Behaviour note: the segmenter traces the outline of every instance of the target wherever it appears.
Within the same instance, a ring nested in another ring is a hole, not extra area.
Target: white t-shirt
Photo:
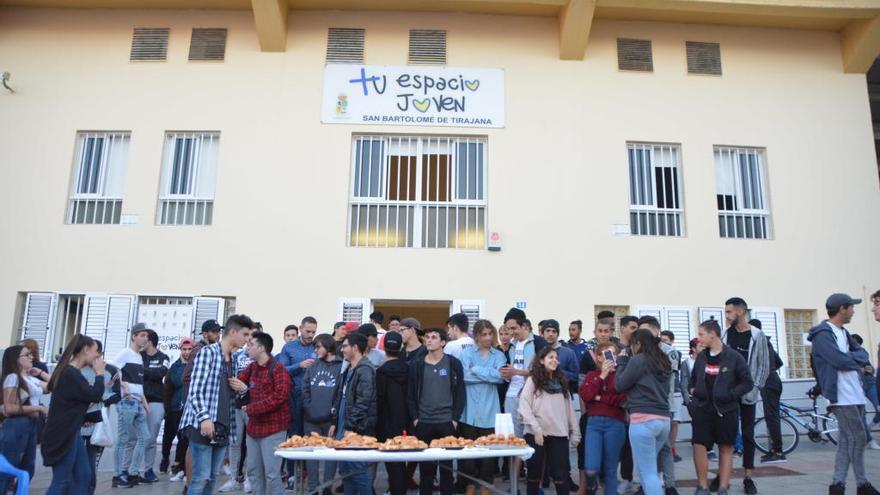
[[[851,371],[838,371],[837,392],[837,401],[835,405],[843,406],[848,405],[863,405],[867,402],[862,386],[859,371],[849,370]],[[849,347],[845,331],[837,327],[829,322],[829,325],[833,330],[839,350],[845,353],[849,353]]]
[[[111,363],[120,370],[122,382],[127,384],[128,393],[133,399],[138,400],[144,396],[143,384],[144,374],[143,358],[140,353],[136,352],[129,347],[120,352]]]
[[[452,356],[460,360],[464,350],[474,347],[475,344],[473,339],[468,336],[463,336],[456,340],[447,342],[444,348],[444,353]]]
[[[28,390],[29,397],[26,405],[37,406],[43,394],[42,390],[36,383],[34,378],[29,377],[25,377],[25,383]],[[19,383],[19,375],[15,373],[10,373],[3,382],[3,388],[17,388]]]
[[[526,343],[525,341],[514,340],[513,342],[511,358],[511,365],[514,369],[521,370],[526,369],[525,363],[524,350]],[[510,384],[507,391],[506,397],[517,397],[524,386],[526,377],[518,375],[511,376]]]

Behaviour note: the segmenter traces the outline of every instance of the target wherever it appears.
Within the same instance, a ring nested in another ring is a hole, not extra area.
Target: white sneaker
[[[619,483],[617,491],[619,495],[622,495],[626,493],[629,489],[631,485],[631,482],[624,480],[623,480]]]
[[[874,450],[880,450],[880,444],[878,444],[876,440],[872,440],[869,444],[869,449]]]
[[[245,493],[252,493],[253,491],[252,485],[249,479],[250,478],[245,478],[244,485],[243,483],[243,488]]]
[[[169,481],[175,482],[179,482],[184,480],[185,476],[185,471],[182,470],[180,471],[169,478]]]
[[[241,490],[241,486],[238,482],[233,479],[230,479],[223,485],[219,488],[218,493],[227,493]]]
[[[229,464],[224,464],[222,469],[225,475],[228,476],[232,476],[232,470]]]

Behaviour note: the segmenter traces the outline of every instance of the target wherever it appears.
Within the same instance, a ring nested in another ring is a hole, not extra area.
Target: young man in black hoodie
[[[141,352],[144,369],[144,394],[149,406],[147,414],[147,423],[150,434],[149,440],[145,447],[144,458],[143,477],[145,482],[152,483],[159,480],[153,469],[155,461],[157,440],[162,422],[166,415],[164,404],[163,385],[164,378],[170,366],[170,358],[158,349],[158,335],[153,329],[147,329],[148,338],[146,347]]]
[[[410,377],[407,400],[409,417],[413,419],[416,437],[429,444],[432,440],[455,434],[466,402],[466,393],[462,363],[453,356],[444,354],[444,347],[447,341],[446,329],[430,328],[425,331],[425,346],[428,352],[424,357],[411,361],[409,365]],[[419,489],[421,495],[433,495],[433,480],[437,470],[437,462],[421,462],[420,467],[420,478]],[[452,463],[448,460],[440,473],[440,495],[453,495]]]
[[[400,358],[403,346],[403,338],[399,332],[387,332],[383,343],[387,361],[376,370],[376,388],[378,404],[378,420],[376,429],[378,441],[382,442],[403,434],[411,429],[406,408],[399,407],[406,402],[408,385],[408,376],[409,368],[407,362]],[[391,495],[405,495],[408,487],[408,480],[405,463],[391,463],[385,462],[385,467],[388,474],[389,490]]]
[[[727,495],[732,471],[732,453],[737,434],[738,406],[741,397],[750,391],[754,386],[747,363],[740,353],[724,345],[721,336],[721,328],[716,320],[707,320],[701,324],[698,330],[698,336],[705,349],[697,355],[690,381],[692,400],[689,407],[693,428],[694,465],[697,473],[698,485],[695,495],[709,495],[708,482],[708,451],[717,443],[720,452],[719,471],[719,495]]]

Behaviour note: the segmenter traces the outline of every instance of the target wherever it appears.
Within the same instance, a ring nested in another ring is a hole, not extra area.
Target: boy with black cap
[[[376,391],[378,403],[378,420],[376,430],[378,440],[382,442],[403,434],[411,429],[406,408],[399,407],[406,403],[407,395],[409,367],[406,361],[400,358],[403,352],[403,339],[401,334],[397,332],[387,332],[384,341],[386,360],[376,371]],[[408,480],[406,473],[405,463],[384,463],[388,474],[390,495],[405,495],[408,487]]]
[[[399,326],[399,332],[403,339],[402,357],[408,362],[423,356],[428,352],[420,340],[423,333],[420,322],[417,319],[410,317],[402,319]]]
[[[810,330],[807,340],[813,345],[811,351],[816,378],[822,394],[830,401],[828,409],[838,419],[839,441],[832,483],[829,487],[829,495],[844,495],[847,474],[851,465],[858,485],[857,495],[875,495],[879,493],[867,480],[864,463],[864,451],[867,442],[862,418],[866,401],[859,374],[869,362],[869,355],[852,337],[844,326],[852,321],[855,311],[854,306],[863,301],[844,294],[837,293],[827,297],[826,308],[829,318]]]
[[[377,349],[379,333],[375,325],[371,323],[367,323],[360,326],[357,331],[359,333],[365,337],[367,341],[367,350],[365,357],[377,368],[383,364],[385,360],[385,353]]]

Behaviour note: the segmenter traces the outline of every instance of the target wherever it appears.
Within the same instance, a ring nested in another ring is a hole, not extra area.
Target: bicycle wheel
[[[794,423],[784,417],[780,419],[780,427],[783,453],[788,454],[795,450],[799,442],[799,437],[797,428]],[[755,424],[755,433],[754,442],[757,449],[763,453],[769,453],[772,445],[765,418],[759,418]]]
[[[822,429],[826,438],[833,444],[836,445],[838,444],[838,423],[835,417],[827,417],[822,419]]]

